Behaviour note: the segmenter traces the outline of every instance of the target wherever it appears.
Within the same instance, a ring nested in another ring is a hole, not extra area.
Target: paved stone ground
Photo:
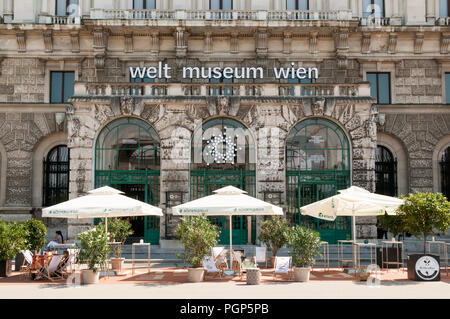
[[[262,270],[262,285],[254,286],[246,285],[245,278],[241,280],[239,277],[215,278],[208,278],[208,281],[200,283],[187,283],[187,273],[186,269],[167,268],[151,269],[150,273],[143,269],[137,270],[133,276],[130,269],[125,269],[123,276],[112,276],[108,278],[101,278],[99,284],[87,286],[74,286],[66,285],[65,281],[54,282],[44,281],[31,281],[16,272],[12,277],[0,279],[0,299],[21,298],[115,298],[153,298],[157,299],[188,298],[193,299],[220,298],[272,298],[278,299],[299,298],[402,298],[450,298],[450,277],[443,271],[442,282],[430,282],[424,283],[408,281],[404,270],[391,270],[381,272],[380,285],[370,286],[365,282],[356,281],[354,277],[336,269],[328,271],[320,270],[312,272],[311,282],[305,283],[291,282],[287,276],[273,279],[271,269]]]

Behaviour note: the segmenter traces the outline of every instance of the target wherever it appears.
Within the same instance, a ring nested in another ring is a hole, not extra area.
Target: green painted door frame
[[[95,170],[95,187],[109,186],[120,188],[120,185],[144,185],[144,202],[153,205],[158,206],[159,202],[159,183],[160,171],[154,170]],[[144,240],[146,243],[150,243],[158,246],[160,237],[160,218],[156,216],[146,216],[144,219]]]
[[[190,175],[191,200],[206,196],[213,194],[214,190],[230,185],[235,186],[248,192],[250,196],[254,196],[256,189],[255,184],[256,176],[254,170],[208,170],[191,170]],[[233,216],[232,227],[233,227],[232,236],[233,244],[248,244],[248,225],[247,216]],[[224,216],[218,217],[209,217],[212,223],[219,226],[220,233],[219,240],[219,245],[230,245],[230,240],[229,218]],[[252,215],[252,234],[251,239],[253,244],[255,243],[256,223],[256,218]]]

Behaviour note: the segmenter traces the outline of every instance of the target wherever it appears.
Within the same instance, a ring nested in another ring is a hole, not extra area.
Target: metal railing
[[[449,26],[450,24],[450,17],[441,17],[437,19],[436,24],[438,25],[442,25]]]

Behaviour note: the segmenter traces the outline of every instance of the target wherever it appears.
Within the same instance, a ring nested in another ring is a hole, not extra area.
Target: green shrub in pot
[[[10,275],[11,271],[11,259],[15,258],[18,253],[26,247],[26,243],[25,239],[27,235],[27,231],[25,227],[21,224],[17,222],[9,222],[0,220],[0,277],[6,277]]]

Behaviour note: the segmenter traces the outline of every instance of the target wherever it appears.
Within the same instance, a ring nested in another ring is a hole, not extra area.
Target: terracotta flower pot
[[[199,282],[203,281],[204,275],[204,269],[202,268],[188,268],[188,282]]]
[[[293,269],[294,273],[294,277],[295,281],[300,282],[308,282],[310,277],[311,268],[309,267],[294,267]]]
[[[116,270],[121,271],[123,269],[125,258],[111,258],[111,266],[112,270]]]

